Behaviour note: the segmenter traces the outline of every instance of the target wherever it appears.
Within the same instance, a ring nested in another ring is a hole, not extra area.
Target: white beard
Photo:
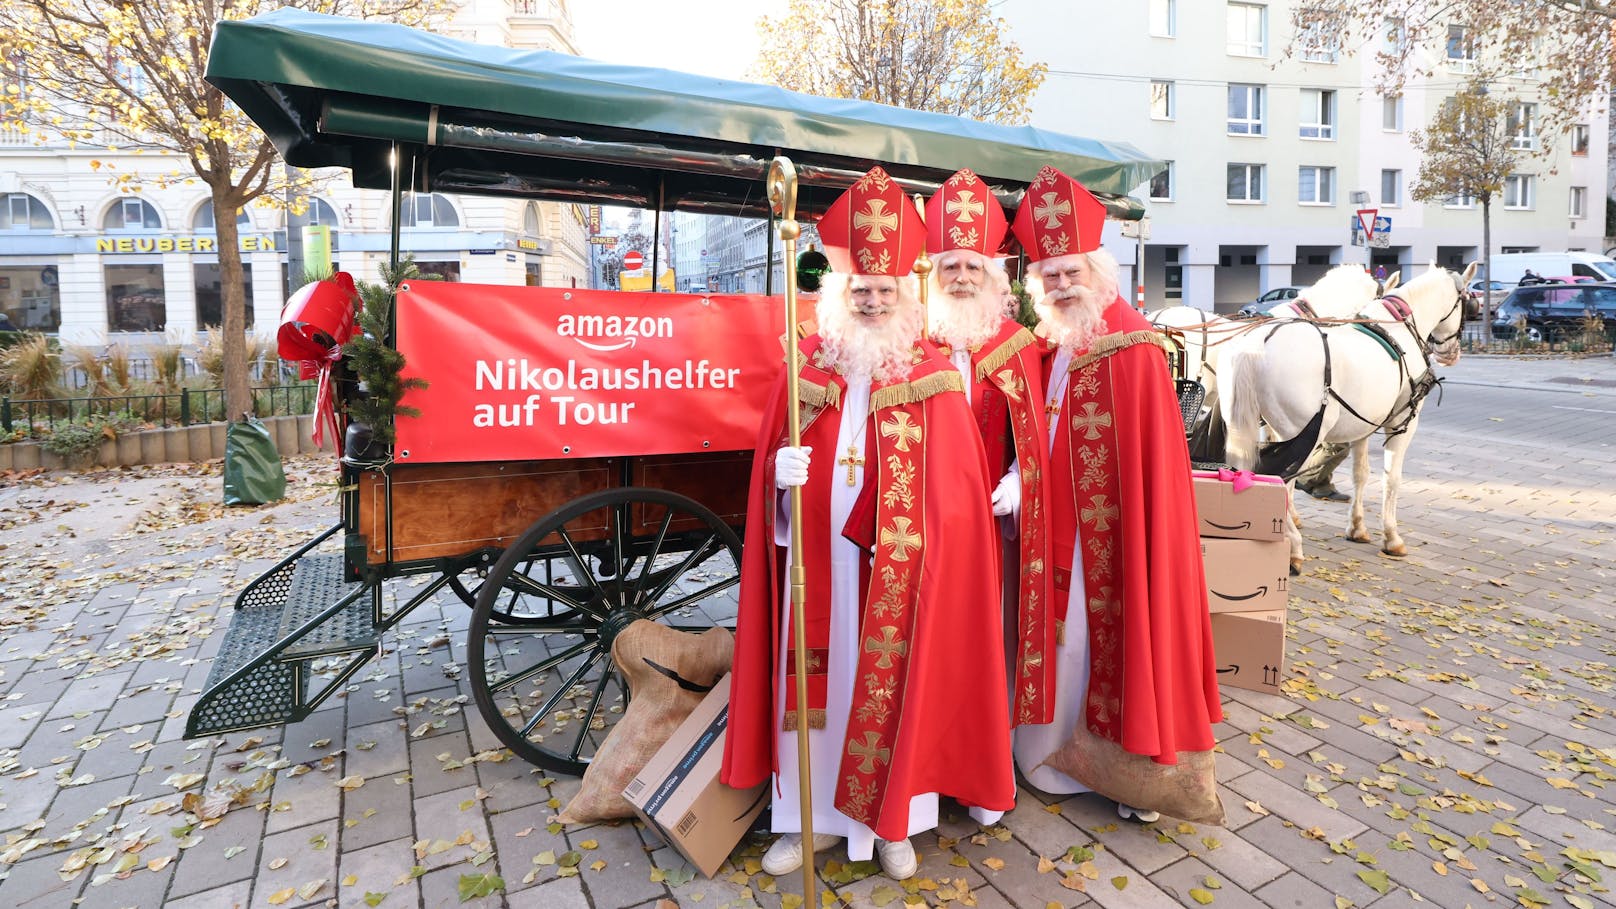
[[[840,305],[824,307],[818,329],[824,342],[824,351],[831,365],[844,375],[866,375],[877,381],[885,382],[906,379],[911,371],[914,344],[920,337],[924,315],[918,306],[899,302],[890,318],[878,326],[870,326],[858,321],[846,307]]]
[[[1096,339],[1109,330],[1102,316],[1106,303],[1088,287],[1074,286],[1066,289],[1050,291],[1035,307],[1040,320],[1036,331],[1037,335],[1072,353],[1087,351]],[[1056,302],[1069,299],[1075,301],[1064,306],[1057,306]]]
[[[996,335],[1006,315],[1005,307],[994,305],[992,301],[998,294],[988,287],[975,287],[972,295],[956,297],[934,283],[934,293],[928,305],[929,334],[932,338],[956,349],[975,349]],[[972,285],[961,285],[968,288]]]

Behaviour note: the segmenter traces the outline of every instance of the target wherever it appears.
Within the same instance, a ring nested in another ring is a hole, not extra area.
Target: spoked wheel
[[[735,622],[741,544],[733,530],[709,510],[685,496],[657,489],[621,488],[586,495],[540,520],[499,558],[477,592],[469,630],[468,659],[473,691],[479,710],[498,738],[519,756],[552,772],[580,775],[626,705],[629,691],[609,656],[615,637],[637,619],[651,619],[691,633]]]

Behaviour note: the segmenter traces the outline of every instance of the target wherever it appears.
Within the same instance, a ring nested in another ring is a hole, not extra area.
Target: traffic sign
[[[637,271],[641,269],[644,263],[644,258],[642,253],[636,250],[632,250],[625,253],[622,260],[622,266],[625,271]]]

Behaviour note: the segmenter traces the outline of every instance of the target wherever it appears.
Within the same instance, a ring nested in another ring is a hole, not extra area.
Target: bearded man
[[[1050,424],[1049,513],[1056,609],[1063,620],[1056,649],[1057,699],[1053,724],[1016,730],[1016,761],[1033,786],[1062,794],[1093,788],[1045,762],[1079,733],[1096,736],[1157,765],[1174,765],[1191,753],[1211,773],[1212,724],[1222,719],[1187,448],[1182,421],[1160,337],[1118,294],[1117,262],[1099,246],[1105,207],[1076,181],[1048,166],[1032,182],[1012,228],[1031,259],[1028,281],[1040,320],[1037,332],[1054,348],[1044,386]],[[1154,820],[1150,804],[1119,804],[1119,814]]]
[[[1049,723],[1054,710],[1054,625],[1049,615],[1050,596],[1044,490],[1046,478],[1047,427],[1043,412],[1042,355],[1036,337],[1013,319],[1015,302],[1003,267],[994,259],[1009,227],[1001,205],[988,186],[967,168],[951,176],[927,202],[927,251],[934,258],[927,312],[929,336],[959,372],[995,485],[992,513],[1002,522],[1004,543],[989,554],[1002,581],[1002,600],[1011,652],[1008,658],[1013,725]],[[972,806],[971,815],[981,823],[997,822],[997,815]]]
[[[939,793],[996,811],[1011,808],[1015,791],[999,617],[980,605],[995,600],[998,582],[980,556],[991,547],[990,479],[957,371],[923,338],[924,318],[909,271],[924,242],[924,225],[898,185],[876,167],[831,206],[818,226],[835,274],[827,274],[818,308],[819,332],[801,342],[800,400],[805,407],[800,447],[788,447],[784,437],[788,384],[782,375],[760,430],[754,463],[742,571],[729,721],[721,780],[746,788],[774,776],[772,826],[781,836],[763,857],[763,870],[778,877],[802,866],[797,727],[808,727],[815,851],[846,837],[849,859],[866,861],[874,850],[888,876],[903,880],[919,868],[909,836],[937,826]],[[786,582],[790,537],[784,490],[802,486],[808,716],[798,716],[790,598]],[[813,451],[824,463],[810,470]]]

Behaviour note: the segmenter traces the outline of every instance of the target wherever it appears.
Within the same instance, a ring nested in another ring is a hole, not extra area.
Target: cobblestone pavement
[[[1310,560],[1293,588],[1284,696],[1229,691],[1217,762],[1227,826],[1118,822],[1109,802],[1091,795],[1052,800],[1027,790],[1003,824],[982,832],[950,808],[938,833],[917,836],[921,873],[904,886],[822,854],[820,880],[848,904],[872,905],[1308,907],[1616,905],[1606,883],[1616,872],[1616,808],[1607,787],[1616,771],[1611,583],[1616,553],[1616,361],[1468,358],[1449,372],[1443,405],[1427,411],[1404,478],[1401,521],[1412,552],[1400,562],[1341,539],[1346,506],[1301,501]],[[560,829],[551,819],[578,784],[484,754],[497,744],[473,708],[463,673],[465,606],[429,607],[388,638],[387,652],[314,716],[294,726],[187,741],[180,733],[224,630],[234,591],[336,516],[328,464],[296,461],[290,502],[272,508],[223,510],[217,466],[7,478],[0,499],[0,905],[11,907],[455,906],[483,874],[499,875],[504,889],[466,904],[511,907],[795,906],[801,877],[773,881],[757,872],[764,840],[748,842],[716,879],[706,880],[635,823]]]

